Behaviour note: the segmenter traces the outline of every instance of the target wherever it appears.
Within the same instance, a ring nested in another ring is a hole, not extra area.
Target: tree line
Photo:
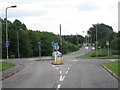
[[[89,28],[88,32],[87,30],[88,35],[85,36],[87,37],[85,37],[87,41],[95,46],[97,45],[98,47],[103,48],[108,48],[109,46],[110,50],[114,51],[113,54],[120,54],[120,47],[119,49],[120,45],[120,31],[116,32],[114,32],[112,27],[108,25],[106,25],[102,23],[100,24],[93,24],[93,26]],[[97,43],[96,40],[96,35],[97,37]],[[107,45],[107,41],[109,44],[110,45]]]
[[[44,56],[51,56],[51,54],[53,50],[53,48],[51,44],[53,42],[58,43],[60,46],[59,42],[60,44],[60,36],[58,35],[53,34],[55,33],[49,32],[43,32],[36,30],[38,31],[28,30],[25,24],[20,21],[16,19],[13,23],[11,21],[7,21],[8,25],[8,40],[10,44],[9,49],[9,57],[14,56],[16,57],[14,58],[18,58],[18,48],[17,33],[18,31],[19,39],[19,48],[20,56],[21,58],[26,57],[35,57],[39,56],[39,53],[38,42],[41,42],[41,55]],[[66,41],[62,38],[62,53],[65,54],[68,52],[79,50],[79,47],[76,45],[70,42]],[[6,58],[6,45],[5,47],[6,39],[6,24],[5,22],[6,20],[1,19],[2,25],[2,58]]]

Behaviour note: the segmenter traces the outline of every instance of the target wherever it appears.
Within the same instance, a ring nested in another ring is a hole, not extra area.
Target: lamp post
[[[9,57],[8,54],[8,49],[9,45],[8,36],[8,30],[7,17],[7,12],[8,8],[14,8],[18,6],[14,5],[14,6],[7,7],[5,11],[6,11],[6,44],[7,56],[7,61]]]
[[[17,32],[17,38],[18,50],[18,58],[20,58],[19,46],[19,31],[23,29],[19,29]]]

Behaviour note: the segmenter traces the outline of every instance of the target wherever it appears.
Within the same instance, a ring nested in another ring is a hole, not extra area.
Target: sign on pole
[[[55,43],[54,49],[59,50],[59,46],[58,43]]]
[[[5,44],[6,47],[9,47],[10,45],[9,41],[8,43],[7,41]]]
[[[52,46],[55,46],[55,44],[56,43],[52,42]]]
[[[39,41],[38,44],[39,48],[41,45]]]
[[[109,46],[109,42],[107,41],[106,40],[106,45]]]

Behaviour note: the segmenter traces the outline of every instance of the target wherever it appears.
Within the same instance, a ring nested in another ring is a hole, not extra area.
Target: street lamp
[[[23,29],[19,29],[17,32],[17,38],[18,50],[18,58],[20,58],[19,46],[19,31]]]
[[[10,8],[14,8],[18,6],[15,5],[13,6],[7,7],[6,10],[6,43],[7,55],[7,60],[9,58],[8,53],[9,42],[8,39],[8,30],[7,17],[7,9]]]

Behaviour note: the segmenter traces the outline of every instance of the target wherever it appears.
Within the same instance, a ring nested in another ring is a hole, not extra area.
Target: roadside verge
[[[120,81],[120,77],[119,77],[115,74],[109,69],[105,66],[101,64],[100,65],[113,76]]]
[[[0,81],[5,79],[13,75],[22,70],[24,70],[22,69],[26,66],[22,64],[15,64],[17,65],[13,67],[6,70],[0,72],[1,73],[0,76]]]

